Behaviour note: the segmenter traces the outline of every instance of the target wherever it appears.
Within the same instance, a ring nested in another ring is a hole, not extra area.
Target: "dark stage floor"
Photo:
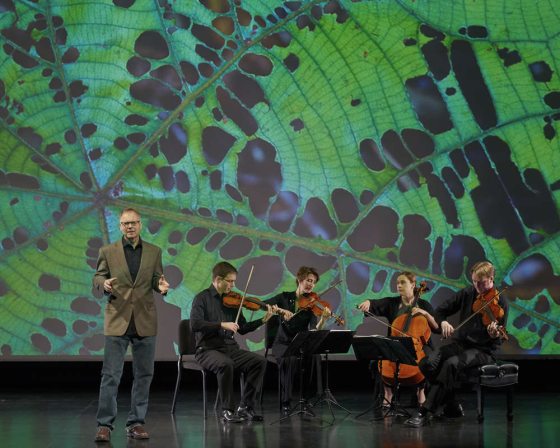
[[[163,448],[186,447],[286,447],[290,448],[337,447],[418,447],[427,446],[461,447],[485,446],[494,448],[505,447],[548,447],[557,446],[560,430],[560,393],[516,393],[514,404],[514,421],[508,424],[505,409],[505,394],[489,392],[485,409],[485,421],[481,424],[477,423],[475,396],[474,392],[463,391],[459,396],[465,409],[465,417],[457,420],[436,420],[430,426],[419,429],[406,428],[398,418],[372,422],[373,412],[357,420],[354,415],[366,409],[370,403],[371,396],[367,393],[333,391],[340,403],[356,413],[347,416],[343,411],[337,411],[333,422],[328,407],[316,408],[316,413],[321,419],[294,417],[279,423],[272,423],[279,418],[275,392],[270,390],[264,401],[265,423],[224,424],[211,413],[205,421],[202,414],[201,392],[182,388],[175,417],[170,414],[171,391],[156,390],[152,394],[146,428],[152,433],[149,441],[128,441],[124,431],[129,395],[124,390],[119,398],[119,415],[112,436],[112,447],[159,447]],[[94,447],[95,417],[98,393],[92,389],[86,392],[73,391],[57,392],[53,390],[30,392],[0,392],[0,446],[4,448],[51,447]]]

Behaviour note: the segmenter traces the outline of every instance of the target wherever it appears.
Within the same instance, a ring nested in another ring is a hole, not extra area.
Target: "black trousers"
[[[466,369],[494,362],[494,358],[491,353],[486,352],[477,348],[467,346],[459,342],[454,342],[440,347],[423,358],[419,365],[420,369],[428,380],[430,386],[424,407],[430,411],[436,412],[440,406],[454,399],[454,388],[458,381],[460,373]]]
[[[232,344],[219,349],[209,350],[201,350],[197,351],[195,358],[202,367],[216,374],[219,390],[221,404],[223,409],[235,411],[235,404],[233,390],[234,372],[239,371],[244,373],[243,393],[241,399],[240,406],[254,407],[261,389],[266,366],[266,360],[263,356],[241,349],[236,345]]]

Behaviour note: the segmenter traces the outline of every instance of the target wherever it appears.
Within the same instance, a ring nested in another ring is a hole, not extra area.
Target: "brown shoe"
[[[127,436],[133,439],[149,439],[149,435],[142,425],[136,425],[131,427],[127,427],[126,430]]]
[[[99,426],[96,433],[95,442],[110,442],[111,434],[111,430],[109,427],[103,426]]]

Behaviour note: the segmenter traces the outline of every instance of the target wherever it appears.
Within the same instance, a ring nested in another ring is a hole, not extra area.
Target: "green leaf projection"
[[[497,284],[510,285],[507,353],[560,354],[559,197],[560,41],[559,20],[554,1],[334,1],[210,0],[191,1],[141,0],[0,0],[0,206],[0,346],[2,357],[101,355],[104,300],[92,294],[91,282],[99,246],[119,238],[118,213],[125,206],[140,210],[144,223],[143,238],[164,248],[164,273],[173,287],[168,297],[157,301],[160,320],[158,358],[172,357],[179,319],[188,317],[193,296],[209,285],[211,266],[224,258],[240,268],[239,287],[243,287],[251,266],[256,266],[248,293],[263,298],[294,287],[294,274],[300,265],[316,266],[321,274],[318,292],[339,278],[344,281],[324,296],[352,330],[364,321],[355,305],[366,299],[395,295],[394,275],[401,270],[412,270],[432,288],[425,296],[435,306],[469,281],[468,268],[484,258],[495,262]],[[245,343],[255,351],[262,346],[262,331],[249,335]]]

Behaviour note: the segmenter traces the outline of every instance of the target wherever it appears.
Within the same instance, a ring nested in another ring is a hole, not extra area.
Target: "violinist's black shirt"
[[[212,284],[210,287],[202,291],[195,296],[192,306],[190,316],[190,322],[192,330],[195,334],[196,344],[197,348],[210,349],[220,348],[230,344],[237,344],[236,340],[229,336],[229,332],[221,328],[221,322],[235,322],[238,310],[237,308],[229,308],[223,305],[222,297]],[[253,331],[263,324],[262,319],[258,319],[251,322],[247,322],[242,312],[238,320],[239,327],[238,334],[244,334]]]

